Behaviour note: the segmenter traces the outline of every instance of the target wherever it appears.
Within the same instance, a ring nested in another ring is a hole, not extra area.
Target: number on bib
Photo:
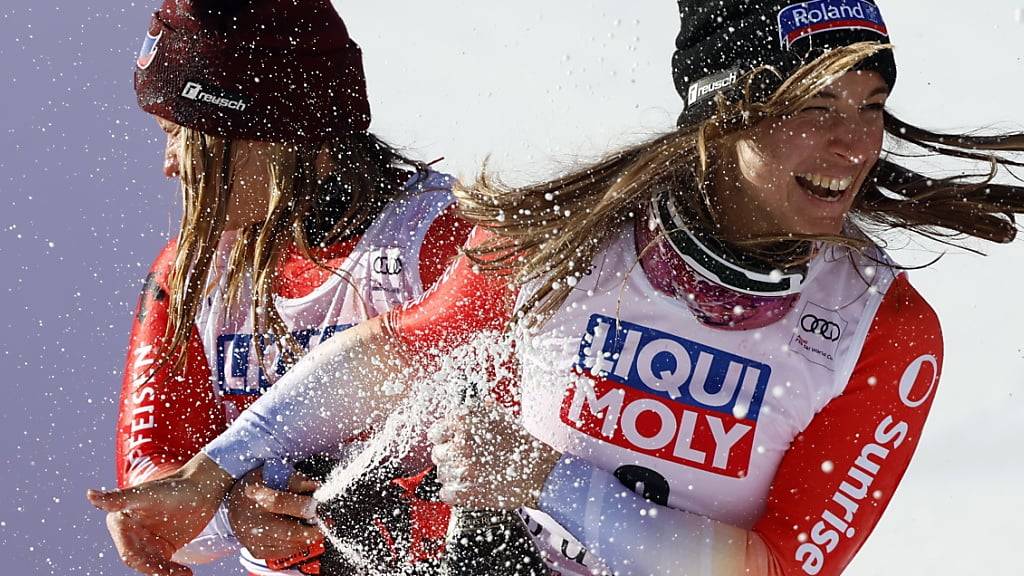
[[[615,470],[614,476],[628,488],[653,503],[663,506],[668,506],[670,487],[664,476],[653,470],[641,466],[631,465],[624,465]]]

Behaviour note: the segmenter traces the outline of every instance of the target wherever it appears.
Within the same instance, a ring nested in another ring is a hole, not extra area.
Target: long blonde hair
[[[229,309],[236,306],[247,275],[252,285],[251,311],[254,334],[270,336],[286,357],[293,360],[300,351],[274,304],[274,285],[280,259],[290,244],[308,259],[325,268],[313,250],[361,233],[401,189],[402,166],[420,172],[427,169],[423,164],[405,158],[370,133],[357,133],[315,147],[271,142],[264,156],[269,177],[269,203],[266,219],[240,230],[232,248],[224,275],[227,288],[223,296]],[[170,310],[167,330],[169,357],[180,363],[200,306],[210,287],[210,268],[223,236],[231,191],[233,143],[229,140],[182,127],[181,182],[184,210],[177,242],[177,252],[169,278]],[[315,161],[324,148],[330,154],[332,175],[341,184],[332,196],[323,192]],[[255,347],[262,363],[262,346]]]
[[[750,127],[765,118],[791,114],[830,83],[888,45],[860,43],[830,51],[799,69],[765,100],[756,102],[751,95],[759,74],[775,74],[769,68],[756,69],[741,79],[741,89],[731,101],[721,94],[716,96],[716,112],[709,120],[689,125],[610,155],[596,163],[550,181],[519,188],[507,188],[484,171],[473,185],[456,188],[460,211],[467,218],[496,233],[493,238],[467,255],[485,270],[514,272],[518,284],[542,280],[520,309],[519,316],[538,322],[563,303],[576,279],[585,274],[598,250],[626,223],[644,215],[643,210],[657,194],[668,191],[681,195],[691,214],[690,226],[709,233],[718,230],[709,178],[711,144]],[[890,137],[924,150],[926,154],[987,162],[985,173],[933,179],[881,158],[850,211],[854,218],[886,228],[900,228],[948,242],[960,234],[997,242],[1009,242],[1017,233],[1013,214],[1024,212],[1024,188],[991,182],[999,168],[1020,167],[1022,163],[995,155],[989,151],[1024,151],[1024,133],[995,136],[943,135],[911,126],[885,112],[885,131]],[[794,236],[737,241],[719,237],[726,248],[784,269],[809,253],[809,242],[823,240],[858,245],[864,243],[859,238]]]

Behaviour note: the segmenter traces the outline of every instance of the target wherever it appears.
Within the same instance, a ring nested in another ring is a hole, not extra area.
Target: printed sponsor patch
[[[780,38],[782,49],[788,49],[796,40],[822,32],[845,29],[855,29],[870,30],[887,37],[888,31],[880,12],[876,6],[863,0],[817,0],[793,4],[781,10],[778,15]]]
[[[230,93],[222,89],[212,86],[193,81],[187,81],[183,88],[180,95],[185,98],[240,112],[246,110],[247,104],[241,96]]]
[[[732,85],[738,80],[740,72],[740,68],[733,68],[699,80],[690,85],[688,89],[687,102],[687,108],[712,96],[716,93]]]
[[[807,302],[800,313],[794,335],[789,344],[790,350],[829,370],[834,370],[834,364],[840,342],[848,327],[848,322],[843,319],[839,313],[825,308],[812,302]]]
[[[400,275],[404,269],[404,263],[401,257],[401,248],[384,248],[374,250],[371,254],[371,264],[373,273],[378,275],[387,276]]]
[[[146,69],[152,62],[157,52],[159,41],[162,36],[162,29],[155,37],[147,33],[137,58],[137,65],[139,69]]]
[[[581,342],[575,370],[586,377],[566,395],[560,414],[562,421],[580,432],[627,449],[679,464],[730,477],[743,477],[748,470],[757,422],[771,373],[768,365],[654,329],[593,314]]]
[[[402,257],[402,249],[397,247],[375,248],[368,252],[370,271],[369,280],[372,297],[376,303],[387,308],[405,299],[401,297],[407,292],[405,278],[406,264]]]
[[[278,339],[272,336],[265,336],[240,333],[238,334],[223,334],[217,337],[216,354],[216,376],[219,389],[224,395],[259,395],[266,391],[272,383],[267,376],[263,366],[258,365],[257,355],[254,346],[260,346],[262,355],[268,366],[273,365],[275,375],[279,377],[287,372],[290,366],[285,355],[281,354],[276,345]],[[351,324],[329,326],[324,329],[313,328],[291,332],[293,337],[304,351],[308,351],[336,334],[349,328]]]

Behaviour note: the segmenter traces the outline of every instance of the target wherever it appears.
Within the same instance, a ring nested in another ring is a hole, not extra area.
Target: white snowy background
[[[99,513],[84,503],[85,487],[113,484],[112,441],[121,366],[136,295],[149,262],[175,226],[177,195],[160,174],[162,140],[153,122],[135,107],[130,78],[133,60],[155,1],[84,0],[62,5],[5,2],[0,5],[0,303],[0,374],[4,374],[0,427],[0,574],[114,575],[130,573],[116,560]],[[334,0],[364,52],[376,132],[421,159],[446,158],[441,168],[471,179],[489,154],[492,168],[514,184],[535,180],[671,127],[680,107],[670,79],[669,62],[678,23],[672,0],[520,0],[516,2],[457,0]],[[940,314],[947,340],[943,382],[917,455],[883,521],[847,573],[855,575],[1016,575],[1024,573],[1019,551],[1024,513],[1024,238],[1012,246],[987,246],[988,258],[952,251],[933,267],[913,273],[914,282]],[[1024,131],[1024,4],[1019,0],[889,0],[881,3],[896,44],[901,77],[890,106],[908,121],[934,129],[998,128]],[[928,261],[939,249],[911,244],[895,254],[903,262]],[[240,574],[232,561],[198,570],[198,574]]]

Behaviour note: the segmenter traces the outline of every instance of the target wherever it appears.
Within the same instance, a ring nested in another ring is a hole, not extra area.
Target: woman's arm
[[[881,518],[911,460],[918,443],[938,385],[943,357],[943,343],[939,321],[933,310],[907,281],[905,274],[895,280],[883,300],[845,392],[826,406],[792,445],[784,457],[770,491],[766,511],[754,528],[790,574],[839,574],[853,558]]]
[[[428,368],[438,354],[486,329],[501,329],[510,317],[515,297],[504,278],[476,273],[466,259],[461,257],[421,300],[336,335],[304,357],[223,433],[174,475],[122,491],[89,493],[92,503],[107,512],[112,534],[125,563],[141,571],[164,575],[190,574],[187,568],[169,561],[174,551],[196,536],[212,515],[236,479],[272,458],[297,459],[332,447],[381,420],[402,392],[383,391],[379,383],[399,379],[416,368]]]
[[[298,461],[317,453],[335,453],[339,447],[382,420],[391,402],[402,396],[402,392],[388,393],[376,383],[396,380],[402,373],[402,362],[397,349],[392,350],[382,336],[379,318],[375,318],[335,335],[306,355],[263,395],[236,419],[227,430],[203,448],[203,454],[236,479],[272,460]]]
[[[462,257],[452,264],[441,280],[417,301],[340,333],[316,348],[299,362],[230,426],[228,430],[204,448],[204,453],[236,479],[272,458],[297,460],[319,452],[329,451],[380,423],[409,390],[394,390],[385,384],[415,381],[415,375],[431,368],[438,355],[468,341],[473,335],[485,330],[501,330],[510,318],[514,295],[505,278],[476,272],[467,258]],[[478,231],[470,242],[480,242],[486,237]]]
[[[473,228],[472,224],[458,215],[458,205],[454,202],[444,210],[430,225],[421,244],[419,255],[419,267],[421,286],[428,288],[435,285],[459,255],[461,249],[466,243]]]
[[[167,278],[174,259],[176,242],[172,241],[165,247],[152,266],[141,294],[131,332],[128,355],[124,371],[115,444],[115,457],[118,486],[124,488],[148,480],[163,477],[176,470],[226,427],[225,414],[210,381],[210,371],[201,342],[195,330],[188,341],[183,364],[178,368],[166,349],[164,337],[168,323],[170,302]]]
[[[553,468],[544,485],[537,508],[549,515],[615,574],[622,576],[651,576],[683,574],[706,576],[730,576],[736,574],[755,576],[777,576],[785,573],[758,534],[695,514],[658,505],[629,490],[611,473],[597,468],[584,460],[563,456]]]
[[[168,476],[197,453],[210,440],[226,428],[225,412],[211,384],[209,365],[198,333],[194,330],[188,342],[183,363],[177,369],[164,346],[169,314],[168,275],[174,260],[176,243],[172,240],[156,259],[147,276],[133,322],[121,391],[118,422],[115,437],[115,462],[118,487],[125,488]],[[178,561],[194,564],[210,562],[237,551],[239,547],[222,508],[198,536],[174,555]]]

